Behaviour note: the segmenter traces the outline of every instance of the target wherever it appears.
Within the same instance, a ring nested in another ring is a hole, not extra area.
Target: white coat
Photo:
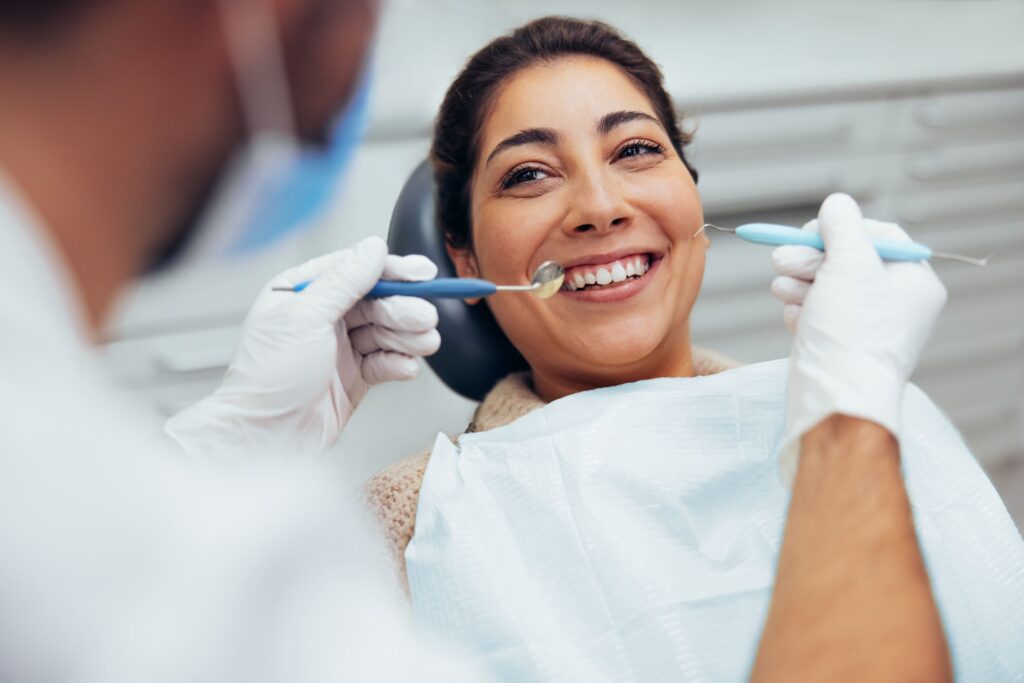
[[[7,179],[0,175],[0,680],[5,681],[386,681],[469,681],[472,675],[446,655],[416,639],[387,577],[388,571],[347,492],[357,488],[312,463],[252,461],[226,469],[189,463],[160,432],[160,420],[110,381],[86,337],[76,292],[37,217]]]

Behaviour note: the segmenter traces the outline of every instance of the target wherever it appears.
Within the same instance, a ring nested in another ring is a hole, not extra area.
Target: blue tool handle
[[[774,246],[791,245],[809,246],[824,251],[824,245],[820,236],[816,233],[789,226],[758,223],[741,225],[736,229],[735,234],[745,240],[756,243]],[[915,261],[930,260],[933,251],[925,245],[919,243],[888,240],[871,240],[881,259],[888,261]]]
[[[432,280],[411,282],[401,281],[381,280],[371,289],[366,298],[379,298],[391,296],[409,296],[429,299],[434,298],[469,298],[489,296],[497,291],[497,286],[490,282],[485,280],[466,278],[440,278]],[[293,288],[293,292],[301,292],[313,281],[304,281]]]
[[[497,292],[497,285],[485,280],[468,278],[439,278],[432,280],[412,282],[380,280],[368,294],[366,298],[378,298],[390,296],[410,296],[422,298],[462,298],[485,297]]]

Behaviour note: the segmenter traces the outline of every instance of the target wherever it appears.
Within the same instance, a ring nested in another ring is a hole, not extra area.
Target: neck
[[[154,250],[170,237],[192,197],[198,196],[212,164],[201,161],[220,145],[209,136],[226,132],[211,125],[209,103],[191,96],[184,86],[196,74],[189,71],[198,56],[176,47],[182,59],[175,61],[150,23],[158,19],[151,14],[111,18],[98,9],[87,25],[42,46],[4,43],[0,51],[0,81],[3,85],[4,105],[0,109],[0,161],[33,208],[77,289],[80,306],[95,338],[119,293],[144,268]],[[122,8],[136,3],[109,3],[110,8]]]
[[[642,360],[617,366],[602,366],[597,368],[598,372],[569,373],[556,369],[546,368],[539,364],[531,364],[534,391],[544,401],[549,402],[578,392],[650,379],[673,377],[694,377],[693,356],[688,327],[686,325],[684,338],[665,343]]]

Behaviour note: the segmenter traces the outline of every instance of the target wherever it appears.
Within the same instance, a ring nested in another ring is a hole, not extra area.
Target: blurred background
[[[331,212],[305,233],[256,258],[170,276],[143,286],[126,298],[104,345],[107,361],[123,383],[168,416],[216,387],[239,339],[241,321],[263,283],[280,270],[369,235],[386,235],[394,201],[410,171],[426,156],[434,114],[447,87],[468,56],[492,38],[532,18],[556,13],[607,20],[635,40],[663,69],[671,95],[696,136],[691,150],[708,221],[728,227],[751,221],[803,225],[828,193],[839,190],[853,194],[869,217],[896,222],[934,249],[997,257],[987,269],[939,261],[934,266],[949,290],[949,302],[914,378],[950,416],[999,489],[1019,527],[1024,529],[1024,2],[947,0],[805,3],[634,0],[628,3],[518,0],[392,0],[386,3],[375,52],[371,116],[366,138],[340,186]],[[748,363],[788,355],[788,337],[768,288],[772,276],[768,249],[715,233],[702,292],[693,316],[693,341]],[[437,432],[462,433],[475,404],[452,393],[425,367],[417,381],[373,389],[331,456],[352,482],[361,482],[392,461],[430,448]]]

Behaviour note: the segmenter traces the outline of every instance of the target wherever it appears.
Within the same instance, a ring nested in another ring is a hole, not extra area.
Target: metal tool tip
[[[708,223],[704,223],[701,227],[692,237],[696,237],[705,232],[707,228],[709,228],[724,232],[733,233],[737,232],[735,228],[731,229],[722,227]]]
[[[987,266],[991,260],[995,257],[996,253],[992,253],[982,258],[977,258],[959,254],[944,252],[937,252],[932,252],[932,257],[943,259],[952,260],[972,265],[981,266]]]

